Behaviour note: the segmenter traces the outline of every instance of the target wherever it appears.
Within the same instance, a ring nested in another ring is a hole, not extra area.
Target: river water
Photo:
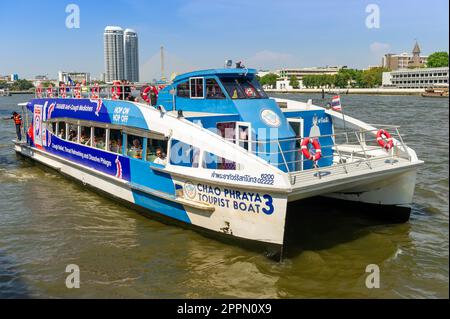
[[[362,216],[348,215],[344,208],[323,207],[319,217],[311,216],[299,230],[300,237],[283,262],[277,263],[256,252],[207,238],[195,232],[155,221],[91,192],[53,172],[16,157],[10,142],[15,135],[12,121],[0,121],[0,298],[240,298],[449,298],[449,123],[449,101],[445,99],[428,99],[415,96],[368,96],[346,95],[341,98],[345,113],[371,123],[400,125],[407,144],[415,150],[426,165],[420,169],[411,219],[407,224],[387,224]],[[66,267],[69,263],[79,265],[81,272],[81,289],[66,289]],[[0,97],[0,117],[9,116],[17,103],[26,101],[30,96]],[[367,289],[365,268],[370,264],[377,264],[380,268],[380,289]],[[311,98],[318,104],[322,104],[320,95],[282,95],[282,97],[303,100]]]

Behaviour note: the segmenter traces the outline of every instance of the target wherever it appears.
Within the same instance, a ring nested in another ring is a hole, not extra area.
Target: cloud
[[[384,55],[384,54],[388,53],[391,47],[390,45],[386,43],[375,42],[370,45],[370,52],[375,55],[380,56]]]
[[[263,69],[275,69],[285,67],[289,65],[294,63],[294,57],[291,53],[286,53],[276,52],[268,50],[263,50],[256,53],[252,56],[247,58],[243,61],[245,65],[252,68]]]

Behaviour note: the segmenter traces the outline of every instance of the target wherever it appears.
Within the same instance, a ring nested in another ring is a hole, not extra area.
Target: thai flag
[[[342,111],[341,101],[340,100],[340,96],[334,96],[332,99],[331,105],[332,109],[332,110],[337,111]]]

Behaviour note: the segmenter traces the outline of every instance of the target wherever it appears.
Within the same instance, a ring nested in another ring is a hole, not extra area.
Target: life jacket
[[[22,123],[22,119],[21,115],[17,114],[18,115],[14,115],[13,118],[16,125],[21,125]]]

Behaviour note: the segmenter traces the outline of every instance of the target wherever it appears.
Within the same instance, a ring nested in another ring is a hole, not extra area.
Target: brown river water
[[[164,224],[146,217],[92,192],[52,171],[48,171],[16,156],[10,142],[15,136],[13,121],[0,121],[0,298],[449,298],[449,99],[422,98],[417,96],[387,96],[343,95],[342,100],[345,113],[370,123],[400,125],[405,141],[427,163],[419,171],[415,198],[410,222],[403,224],[391,224],[346,211],[345,207],[318,206],[315,213],[303,214],[298,237],[282,262],[276,262],[257,252],[209,238],[190,230]],[[0,97],[0,117],[5,117],[17,110],[16,103],[27,101],[31,96]],[[81,289],[66,289],[66,267],[69,263],[79,265],[81,273]],[[365,270],[368,264],[377,264],[380,268],[380,289],[368,289],[365,284],[367,274]],[[282,97],[305,101],[312,97],[317,104],[322,104],[320,95],[283,95]]]

